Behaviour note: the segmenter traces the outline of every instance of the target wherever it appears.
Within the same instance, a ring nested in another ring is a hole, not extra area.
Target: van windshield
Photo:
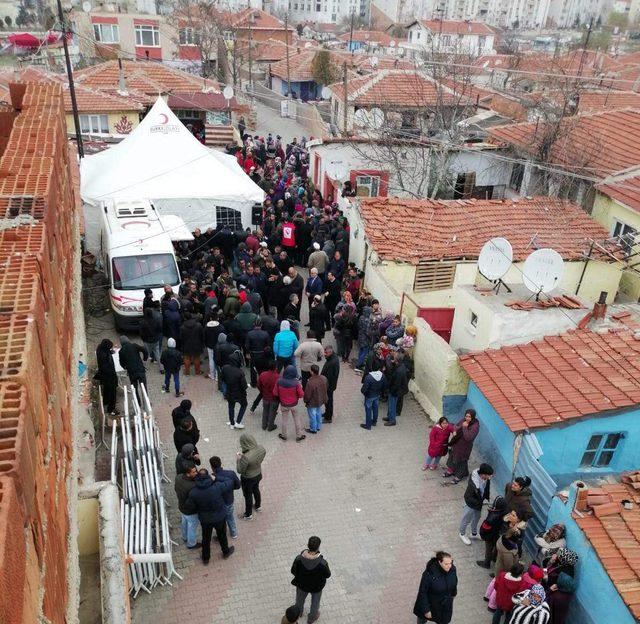
[[[168,284],[172,286],[179,284],[179,279],[175,259],[172,254],[162,254],[144,255],[125,257],[117,257],[112,259],[113,287],[117,290],[139,290],[147,288],[158,288]]]

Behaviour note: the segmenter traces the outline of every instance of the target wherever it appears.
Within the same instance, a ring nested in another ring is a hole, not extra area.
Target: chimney
[[[602,290],[598,302],[594,304],[592,319],[597,320],[601,320],[605,318],[606,314],[607,307],[606,300],[608,293]]]
[[[119,56],[118,60],[119,72],[119,82],[118,93],[122,95],[128,95],[126,88],[125,78],[124,71],[122,63],[122,60]]]

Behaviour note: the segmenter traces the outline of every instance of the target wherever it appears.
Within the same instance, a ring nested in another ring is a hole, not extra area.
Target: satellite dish
[[[338,181],[342,182],[346,179],[348,175],[348,171],[346,165],[341,161],[330,161],[327,166],[326,173],[330,180],[334,181]]]
[[[321,91],[321,97],[324,99],[328,99],[331,97],[332,93],[331,89],[329,87],[325,86],[324,86]]]
[[[232,87],[230,86],[226,86],[223,91],[223,95],[226,100],[231,100],[234,96],[234,91]]]
[[[91,11],[92,7],[91,3],[87,0],[85,0],[82,4],[82,9],[85,13],[89,13]]]
[[[395,47],[396,44],[395,40],[391,40],[389,44],[391,48],[392,47]]]
[[[538,294],[542,292],[548,293],[557,287],[564,272],[564,262],[560,254],[554,250],[549,248],[545,248],[534,251],[526,260],[524,264],[522,277],[525,287],[532,292]]]
[[[376,57],[371,57],[369,60],[369,62],[372,68],[376,68],[377,67],[379,63],[379,59]]]
[[[493,281],[501,279],[507,272],[511,265],[513,257],[512,245],[504,238],[493,238],[483,245],[478,258],[478,268],[481,274],[488,280]]]
[[[354,114],[354,120],[357,126],[364,127],[368,126],[370,121],[368,112],[364,109],[357,109]]]
[[[381,128],[384,123],[384,112],[378,108],[374,108],[369,111],[369,124],[375,129]]]

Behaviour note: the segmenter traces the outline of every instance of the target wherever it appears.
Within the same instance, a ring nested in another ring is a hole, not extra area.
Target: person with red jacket
[[[274,395],[274,390],[279,378],[277,367],[275,360],[269,360],[268,369],[260,373],[257,382],[257,386],[263,401],[262,424],[262,430],[274,431],[277,428],[274,423],[278,407],[278,400]]]
[[[521,563],[516,563],[511,566],[509,572],[504,571],[500,572],[496,578],[494,587],[496,594],[496,610],[493,615],[492,624],[500,624],[504,615],[506,624],[508,624],[512,610],[514,606],[512,599],[515,594],[527,589],[527,582],[523,579],[524,567]]]
[[[301,384],[298,379],[296,367],[292,365],[288,365],[284,370],[282,377],[280,377],[274,387],[273,396],[279,400],[281,406],[282,418],[281,427],[282,431],[279,435],[280,440],[287,440],[287,424],[289,413],[292,416],[295,428],[297,443],[303,440],[307,437],[302,433],[303,429],[299,414],[296,408],[300,399],[305,395]]]
[[[287,216],[286,217],[282,225],[282,236],[281,243],[283,247],[290,251],[294,251],[296,244],[296,239],[295,235],[296,231],[296,227],[292,220]]]
[[[429,442],[428,453],[422,468],[423,472],[429,469],[437,470],[440,460],[447,452],[447,446],[449,439],[455,428],[446,417],[441,417],[436,425],[432,427],[429,437]]]

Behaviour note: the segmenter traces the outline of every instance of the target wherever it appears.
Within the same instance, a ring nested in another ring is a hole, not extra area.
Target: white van
[[[108,200],[101,203],[100,260],[109,281],[109,295],[117,330],[122,331],[137,330],[141,316],[145,289],[151,288],[156,300],[164,294],[163,286],[168,285],[176,290],[181,280],[174,252],[173,241],[194,240],[181,218],[172,215],[160,216],[151,202],[147,200]]]

